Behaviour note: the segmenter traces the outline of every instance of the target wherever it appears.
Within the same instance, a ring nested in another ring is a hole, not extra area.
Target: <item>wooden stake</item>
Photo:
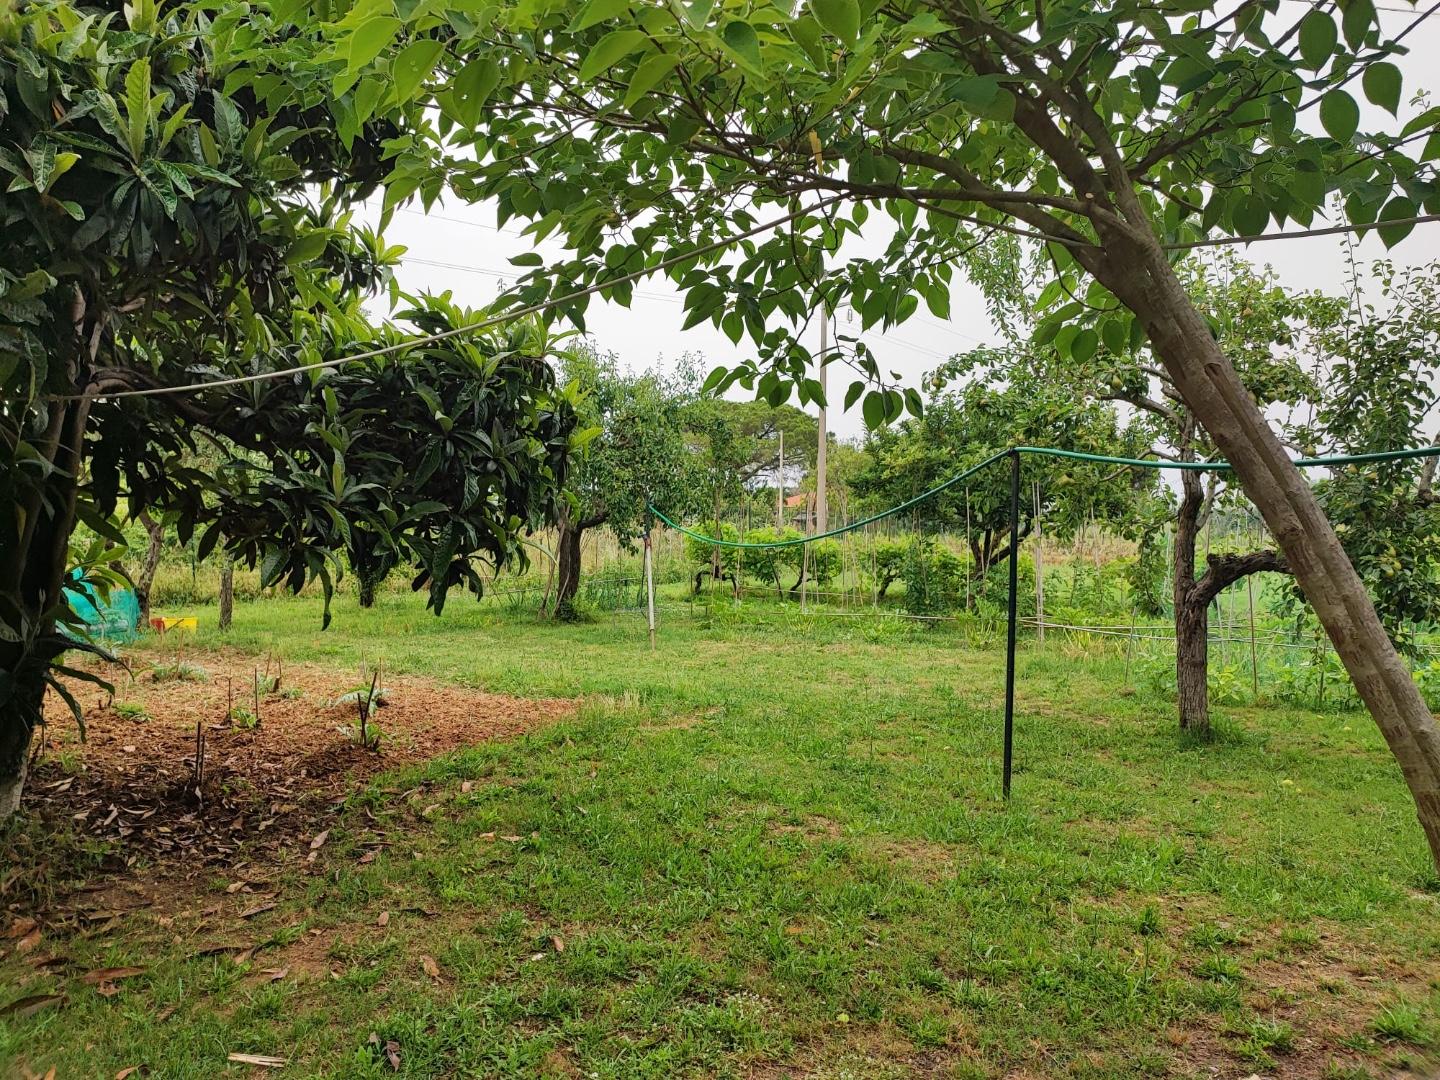
[[[651,652],[655,651],[656,645],[656,631],[655,598],[651,531],[647,524],[643,540],[643,556],[647,601],[647,617],[649,640]]]
[[[1035,514],[1034,523],[1034,560],[1037,612],[1037,629],[1036,640],[1037,648],[1043,647],[1045,630],[1044,605],[1044,580],[1043,571],[1041,501],[1039,480],[1033,486]]]
[[[1249,575],[1247,579],[1248,604],[1249,608],[1249,639],[1252,670],[1252,700],[1258,700],[1258,668],[1256,638],[1255,609],[1255,601],[1253,585],[1253,575]]]
[[[1127,635],[1124,678],[1125,685],[1129,689],[1131,681],[1130,677],[1133,649],[1135,640],[1137,611],[1136,607],[1132,601],[1132,609],[1129,634]]]

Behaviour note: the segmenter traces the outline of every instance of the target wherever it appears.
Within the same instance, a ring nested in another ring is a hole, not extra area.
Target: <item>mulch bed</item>
[[[336,698],[370,682],[371,673],[269,662],[268,676],[279,676],[279,687],[269,687],[266,658],[208,652],[184,658],[204,672],[204,681],[156,680],[164,669],[136,666],[133,680],[122,671],[109,674],[117,689],[113,702],[88,683],[71,686],[85,708],[86,735],[82,742],[69,710],[57,699],[48,703],[44,750],[31,772],[22,807],[42,837],[62,830],[105,845],[101,877],[145,867],[147,878],[189,879],[226,874],[241,865],[315,859],[338,806],[366,780],[383,771],[493,739],[514,737],[574,713],[573,701],[528,700],[464,689],[406,676],[381,676],[386,702],[371,718],[384,734],[377,751],[361,747],[354,736],[357,706],[336,704]],[[0,907],[32,911],[58,901],[55,881],[46,882],[45,851],[11,852],[17,859],[0,878]],[[260,725],[248,730],[227,720],[233,707],[255,711],[255,672],[267,691],[258,698]],[[197,745],[203,770],[197,786]],[[123,707],[139,706],[143,716]]]

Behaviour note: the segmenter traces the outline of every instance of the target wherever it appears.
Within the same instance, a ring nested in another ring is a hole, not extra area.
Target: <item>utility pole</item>
[[[816,532],[826,532],[828,527],[827,482],[827,409],[822,400],[819,410],[817,435],[815,520],[817,525]],[[826,395],[827,378],[825,361],[829,346],[829,313],[822,305],[820,333],[821,353],[818,379],[823,399]]]
[[[785,491],[785,465],[784,436],[783,428],[779,432],[779,443],[777,483],[776,526],[777,530],[784,529]]]

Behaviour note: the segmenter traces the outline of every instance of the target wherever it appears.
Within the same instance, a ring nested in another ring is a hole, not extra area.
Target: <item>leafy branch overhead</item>
[[[517,1],[462,15],[426,6],[357,5],[325,26],[329,80],[292,90],[306,104],[334,94],[342,134],[378,118],[408,118],[412,134],[395,143],[386,182],[386,209],[416,195],[431,201],[445,189],[495,201],[501,219],[522,218],[533,237],[563,237],[568,255],[548,265],[529,255],[513,302],[532,303],[617,277],[754,225],[764,204],[840,198],[779,234],[755,239],[670,272],[685,296],[688,325],[708,321],[756,350],[750,361],[714,375],[712,387],[739,381],[774,402],[819,397],[796,336],[819,305],[853,305],[863,324],[836,356],[854,367],[869,422],[880,423],[916,409],[863,345],[863,330],[905,321],[923,304],[945,319],[956,264],[973,246],[1011,230],[1046,239],[1059,277],[1094,270],[1100,248],[1149,227],[1165,242],[1190,242],[1216,230],[1243,236],[1292,223],[1309,225],[1336,194],[1352,222],[1375,223],[1389,244],[1412,227],[1384,224],[1436,209],[1437,108],[1417,112],[1388,132],[1361,132],[1358,96],[1398,115],[1405,89],[1394,58],[1405,50],[1407,30],[1385,35],[1370,0],[1304,12],[1279,4],[1240,4],[1222,13],[1205,4],[1024,3],[992,8],[955,0],[860,5],[856,0],[817,0],[799,8],[590,0],[579,8]],[[837,260],[833,254],[879,207],[886,215],[883,251]],[[1144,337],[1140,321],[1122,307],[1108,332],[1123,341]],[[584,300],[564,305],[558,314],[583,325]],[[1092,285],[1087,302],[1105,307],[1109,285]],[[628,303],[631,286],[618,283],[606,298]],[[428,101],[439,109],[417,122],[414,110]]]

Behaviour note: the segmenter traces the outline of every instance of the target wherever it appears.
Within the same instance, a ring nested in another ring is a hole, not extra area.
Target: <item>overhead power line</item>
[[[58,395],[48,400],[76,400],[87,398],[94,401],[166,395],[261,382],[396,353],[486,329],[530,315],[553,309],[575,300],[643,278],[777,228],[841,200],[843,196],[832,196],[807,207],[680,255],[673,256],[650,267],[549,300],[487,318],[468,325],[347,356],[305,365],[199,383],[118,391],[96,394]],[[1182,250],[1358,232],[1381,227],[1377,224],[1336,226],[1316,229],[1162,244],[1164,250]],[[1384,221],[1385,227],[1440,221],[1440,213]],[[1070,243],[1036,232],[1007,227],[1012,232],[1048,242]],[[988,226],[996,223],[976,222]]]
[[[771,231],[838,201],[839,196],[822,199],[813,204],[736,234],[661,261],[655,265],[575,291],[564,296],[486,318],[467,325],[347,356],[289,368],[186,385],[144,388],[97,394],[65,395],[56,400],[75,400],[86,397],[96,401],[135,397],[158,396],[266,381],[395,353],[479,331],[563,305],[572,301],[637,280],[730,246],[737,241]]]

